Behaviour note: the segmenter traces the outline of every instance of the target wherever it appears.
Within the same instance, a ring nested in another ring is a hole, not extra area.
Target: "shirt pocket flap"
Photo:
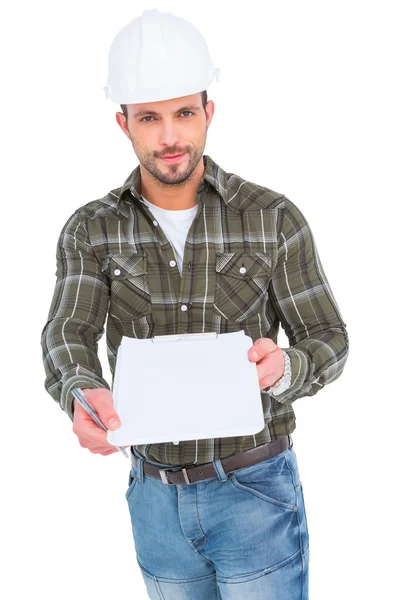
[[[147,274],[147,255],[143,253],[135,253],[127,256],[126,254],[118,253],[109,255],[103,261],[102,271],[105,271],[110,279],[119,280],[141,276]]]
[[[216,271],[224,276],[228,276],[243,280],[270,277],[272,269],[272,263],[270,255],[263,253],[222,253],[216,252]]]

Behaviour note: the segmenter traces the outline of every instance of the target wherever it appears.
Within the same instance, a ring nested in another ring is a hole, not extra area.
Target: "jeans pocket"
[[[233,485],[244,492],[252,494],[282,509],[296,511],[297,509],[297,503],[296,482],[287,460],[288,450],[286,450],[269,459],[267,459],[249,467],[239,469],[231,473],[229,477]]]
[[[129,474],[128,484],[128,488],[125,494],[126,501],[130,499],[129,498],[132,492],[138,481],[137,477],[136,476],[136,469],[132,468]]]
[[[267,494],[265,490],[269,488],[259,482],[253,482],[244,484],[243,482],[239,482],[233,473],[230,477],[233,484],[239,489],[243,491],[254,495],[269,503],[286,510],[297,510],[297,506],[293,503],[283,502],[280,500],[278,500]]]
[[[303,488],[301,481],[298,487],[298,495],[299,493],[298,502],[298,516],[301,535],[301,541],[303,554],[306,552],[309,546],[309,537],[307,517],[304,499]]]

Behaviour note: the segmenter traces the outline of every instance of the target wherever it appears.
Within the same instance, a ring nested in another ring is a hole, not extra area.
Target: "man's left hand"
[[[248,352],[248,356],[251,361],[256,363],[259,381],[260,389],[263,389],[272,385],[283,375],[285,365],[284,356],[281,348],[274,343],[270,338],[258,338]],[[256,357],[254,353],[258,354]]]

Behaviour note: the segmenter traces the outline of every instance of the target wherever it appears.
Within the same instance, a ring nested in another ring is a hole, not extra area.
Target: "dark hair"
[[[205,110],[207,102],[207,91],[205,90],[201,92],[202,96],[202,103],[204,110]],[[123,104],[119,106],[121,106],[121,109],[127,120],[128,118],[128,116],[127,105]]]

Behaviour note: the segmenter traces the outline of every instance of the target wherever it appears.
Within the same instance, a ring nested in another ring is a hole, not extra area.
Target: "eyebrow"
[[[190,105],[182,107],[175,111],[175,113],[179,113],[190,110],[191,111],[198,112],[201,108],[197,105]],[[148,110],[142,110],[137,112],[133,115],[135,118],[144,115],[151,115],[160,116],[160,114],[154,111]]]

